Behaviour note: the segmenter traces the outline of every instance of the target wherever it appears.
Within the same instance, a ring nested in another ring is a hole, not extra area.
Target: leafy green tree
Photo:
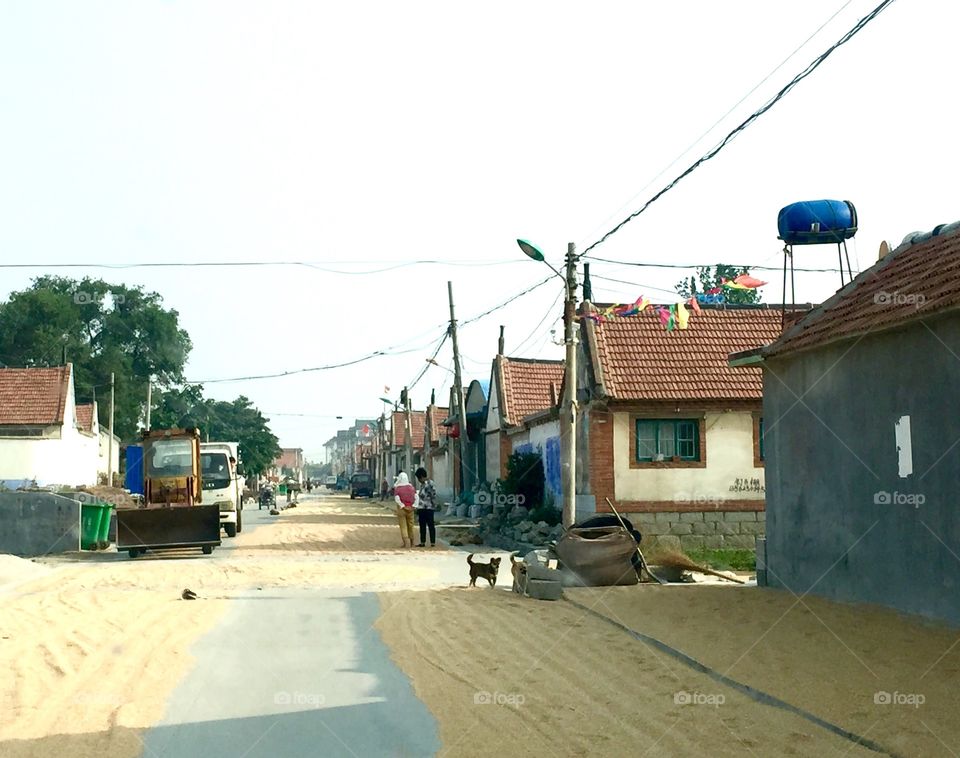
[[[73,363],[78,403],[99,399],[99,422],[106,426],[111,372],[115,374],[115,432],[124,440],[133,440],[142,418],[148,381],[152,376],[155,388],[160,390],[183,382],[183,369],[192,344],[186,331],[180,327],[178,312],[163,307],[160,295],[135,287],[111,284],[100,279],[85,278],[79,281],[54,275],[36,278],[29,289],[12,293],[8,301],[0,304],[0,360],[6,366],[56,366],[65,360]]]
[[[724,279],[731,280],[740,275],[749,273],[748,268],[739,268],[724,264],[718,264],[713,267],[698,267],[696,276],[683,279],[675,287],[676,291],[684,298],[689,298],[721,286]],[[736,304],[755,304],[760,302],[761,298],[760,292],[755,289],[743,290],[724,288],[723,293],[724,299],[727,303]]]

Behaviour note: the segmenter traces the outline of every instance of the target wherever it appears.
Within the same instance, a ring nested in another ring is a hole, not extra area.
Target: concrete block
[[[680,538],[681,545],[681,549],[685,551],[693,549],[702,549],[705,545],[705,537],[696,535],[685,535]]]
[[[675,535],[661,535],[654,537],[644,536],[641,546],[642,551],[654,551],[658,549],[679,551],[681,547],[680,537]]]
[[[683,523],[678,522],[670,524],[669,534],[684,535],[692,534],[693,530],[693,525],[689,523]]]
[[[44,492],[2,492],[0,496],[0,552],[23,557],[31,557],[80,550],[80,501]]]
[[[765,522],[766,520],[766,512],[764,511],[759,511],[761,512],[757,512],[757,520],[761,522]]]
[[[736,511],[734,512],[727,512],[724,520],[729,522],[740,521],[742,522],[757,521],[757,512],[753,511]]]
[[[678,512],[660,512],[655,514],[657,523],[664,523],[675,522],[680,520]]]
[[[732,522],[722,521],[716,523],[716,533],[723,535],[727,535],[740,534],[740,524],[749,522]]]
[[[765,534],[765,523],[761,522],[740,522],[740,528],[741,534],[761,535]]]
[[[707,511],[703,513],[704,521],[715,522],[722,521],[724,516],[724,512],[720,511]]]
[[[560,570],[554,569],[550,569],[538,564],[527,564],[527,574],[528,580],[547,581],[560,582],[562,578]]]
[[[533,579],[528,579],[527,584],[527,593],[529,597],[542,600],[557,600],[561,598],[563,593],[562,586],[559,581],[553,581]]]
[[[756,543],[754,535],[729,535],[723,537],[723,547],[727,548],[746,549],[755,549],[755,545]]]
[[[682,522],[692,523],[693,522],[699,522],[704,520],[704,516],[703,512],[683,512],[678,515],[680,516],[679,521]]]
[[[658,514],[651,512],[638,512],[636,513],[630,513],[625,516],[627,518],[636,526],[638,524],[653,524],[658,523],[656,516]]]
[[[719,535],[707,535],[703,537],[703,547],[707,549],[719,549],[723,547],[723,537]]]
[[[718,522],[710,521],[706,521],[704,522],[698,522],[691,525],[693,534],[702,535],[715,535],[717,531]]]

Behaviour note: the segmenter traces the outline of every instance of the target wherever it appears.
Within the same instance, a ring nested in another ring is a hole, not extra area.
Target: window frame
[[[689,415],[673,417],[659,416],[630,415],[630,468],[706,468],[706,449],[704,415]],[[670,458],[661,461],[639,457],[640,423],[654,423],[657,442],[659,443],[662,425],[671,425],[673,428],[675,452],[679,449],[681,424],[687,423],[693,425],[693,444],[695,452],[694,457],[683,457],[676,454]]]

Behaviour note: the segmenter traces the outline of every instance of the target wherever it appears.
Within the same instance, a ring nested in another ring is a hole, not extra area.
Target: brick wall
[[[598,408],[595,413],[593,408],[588,415],[589,423],[588,443],[589,449],[589,493],[595,497],[597,510],[601,511],[601,506],[608,511],[605,501],[608,497],[615,502],[614,479],[614,461],[613,416],[604,409]]]

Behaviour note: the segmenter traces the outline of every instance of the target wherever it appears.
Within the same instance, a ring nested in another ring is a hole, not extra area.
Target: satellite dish
[[[882,260],[890,251],[890,247],[888,242],[885,240],[881,242],[878,253],[878,260]]]

